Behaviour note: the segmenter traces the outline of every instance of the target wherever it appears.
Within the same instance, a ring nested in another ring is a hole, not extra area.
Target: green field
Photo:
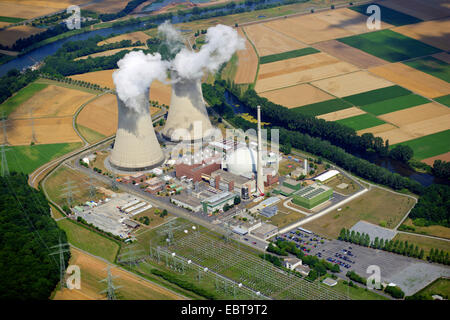
[[[386,123],[383,120],[379,119],[374,116],[370,114],[363,114],[356,116],[352,117],[336,121],[336,122],[354,129],[356,131],[372,127]]]
[[[450,82],[450,64],[430,56],[428,57],[420,58],[405,62],[403,63],[420,71],[424,72],[441,79],[447,82]]]
[[[0,22],[15,23],[20,22],[25,20],[27,19],[12,17],[0,16]]]
[[[9,170],[12,171],[22,172],[28,174],[32,172],[42,165],[52,160],[83,146],[81,143],[60,143],[58,144],[47,144],[28,146],[17,146],[7,147],[8,151],[6,153]]]
[[[445,153],[450,151],[450,143],[449,145],[450,137],[450,130],[440,132],[415,139],[399,143],[398,144],[410,146],[414,152],[414,158],[420,160],[424,159]]]
[[[407,60],[414,58],[434,54],[443,51],[439,49],[426,44],[414,39],[405,36],[387,29],[339,39],[337,39],[341,42],[366,52],[380,58],[390,62],[397,62]]]
[[[57,221],[58,226],[66,232],[69,243],[73,244],[73,245],[94,255],[99,256],[109,261],[114,262],[117,253],[120,247],[118,243],[84,227],[66,218],[61,220]]]
[[[296,112],[306,115],[316,116],[339,110],[350,108],[352,105],[340,99],[334,99],[303,106],[292,109]]]
[[[420,105],[425,104],[430,102],[429,100],[418,95],[413,94],[402,96],[395,98],[377,102],[360,107],[363,110],[369,113],[376,115],[380,115]]]
[[[425,295],[430,299],[432,299],[432,295],[439,295],[443,297],[444,299],[448,299],[450,296],[450,279],[443,278],[439,278],[423,289],[418,292],[417,294]]]
[[[395,26],[400,26],[404,25],[418,23],[423,21],[417,18],[397,11],[381,5],[377,4],[380,8],[381,12],[381,21]],[[374,3],[370,3],[354,7],[350,7],[350,9],[365,15],[369,16],[374,13],[367,13],[367,7]]]
[[[448,107],[450,107],[450,94],[445,96],[444,96],[433,99],[438,102],[447,106]]]
[[[77,128],[81,135],[91,144],[95,143],[101,140],[107,138],[104,135],[87,127],[77,124]]]
[[[304,48],[281,53],[264,56],[259,59],[260,64],[264,64],[282,60],[290,59],[293,58],[303,56],[320,52],[320,51],[314,48],[308,47]]]
[[[13,112],[17,107],[29,99],[35,94],[40,91],[46,88],[49,85],[34,82],[20,90],[15,94],[0,105],[0,112],[4,111],[6,116]]]
[[[387,87],[374,90],[345,97],[341,98],[344,100],[356,106],[362,106],[374,103],[381,101],[398,97],[411,94],[412,92],[399,86],[395,85],[396,86]]]
[[[365,288],[359,287],[351,287],[347,285],[345,285],[343,280],[338,280],[338,284],[337,284],[332,288],[335,290],[343,293],[347,295],[347,293],[351,300],[389,300],[389,299],[379,294],[378,294],[376,290],[369,290]]]

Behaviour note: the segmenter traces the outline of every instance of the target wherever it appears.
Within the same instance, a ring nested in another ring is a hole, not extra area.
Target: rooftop
[[[192,196],[184,195],[176,195],[172,197],[170,197],[174,200],[187,204],[192,207],[196,207],[200,205],[201,205],[201,201],[198,199]]]
[[[212,196],[204,200],[204,202],[206,202],[209,204],[214,205],[228,198],[236,196],[234,194],[228,191],[225,191]]]
[[[301,197],[308,199],[308,200],[313,198],[331,189],[331,188],[328,187],[324,185],[317,184],[313,184],[302,188],[295,192],[294,194]]]
[[[250,179],[247,178],[243,176],[234,174],[230,172],[220,169],[211,173],[211,176],[214,178],[219,175],[220,175],[221,178],[227,181],[233,181],[237,184],[244,184],[250,180]]]
[[[329,170],[315,177],[314,180],[317,180],[321,182],[325,181],[339,174],[339,171],[335,170]]]

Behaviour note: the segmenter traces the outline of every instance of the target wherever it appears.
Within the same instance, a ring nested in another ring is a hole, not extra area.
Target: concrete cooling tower
[[[167,119],[162,134],[165,138],[174,141],[196,141],[207,137],[208,133],[210,134],[212,126],[208,116],[203,98],[200,79],[196,80],[181,79],[181,80],[172,85],[172,90],[171,101]],[[188,134],[187,136],[183,136],[183,133]]]
[[[127,106],[117,95],[118,107],[118,129],[116,134],[115,143],[109,161],[112,168],[122,171],[130,172],[143,171],[151,169],[161,164],[164,160],[164,156],[155,134],[149,110],[149,103],[148,99],[149,95],[148,89],[145,94],[139,96],[137,100],[142,111],[138,112],[134,109]]]

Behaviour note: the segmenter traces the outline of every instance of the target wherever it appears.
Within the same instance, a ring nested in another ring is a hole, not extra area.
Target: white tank
[[[115,142],[109,161],[112,168],[122,171],[132,172],[149,170],[163,163],[164,159],[164,155],[155,134],[152,121],[149,110],[148,91],[137,98],[142,111],[138,112],[131,108],[127,107],[123,101],[117,95],[118,107],[118,127],[116,135]]]
[[[161,133],[167,139],[174,141],[198,141],[211,135],[212,126],[208,116],[203,97],[200,80],[194,80],[182,79],[172,85],[172,92],[170,106],[167,119],[164,127]],[[172,72],[172,79],[175,79],[174,74]]]

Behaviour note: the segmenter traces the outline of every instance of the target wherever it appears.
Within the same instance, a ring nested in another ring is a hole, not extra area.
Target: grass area
[[[274,225],[280,228],[284,227],[295,222],[300,220],[306,217],[305,215],[285,207],[284,207],[282,203],[286,200],[282,200],[277,206],[278,206],[278,213],[274,216],[272,217],[268,220],[266,222]],[[294,206],[291,202],[290,206]],[[307,211],[306,209],[302,209],[303,211]]]
[[[59,81],[49,79],[41,78],[37,80],[36,79],[35,83],[44,84],[48,84],[62,87],[76,90],[86,92],[97,95],[98,93],[102,91],[98,90],[91,89],[72,83],[66,83]]]
[[[340,174],[339,174],[324,184],[334,189],[334,191],[345,195],[349,195],[359,190],[360,189],[358,185],[353,181],[350,179]],[[348,185],[347,187],[343,189],[337,188],[337,186],[341,184],[344,183]]]
[[[339,120],[336,121],[336,122],[354,129],[356,131],[372,127],[386,123],[384,121],[370,114],[364,114],[356,116]]]
[[[416,59],[411,61],[403,62],[407,65],[418,70],[436,77],[441,79],[447,82],[450,82],[450,64],[430,56]]]
[[[338,291],[348,295],[352,300],[389,300],[389,299],[379,294],[378,295],[376,291],[360,287],[351,287],[343,283],[345,281],[343,280],[338,280],[338,282],[335,286],[331,287],[337,291]]]
[[[87,127],[77,124],[77,128],[81,135],[91,144],[93,144],[106,138],[106,136],[91,129]]]
[[[349,96],[342,98],[344,100],[356,106],[362,106],[374,103],[407,95],[411,94],[412,92],[399,86],[395,85],[396,86],[387,87],[373,90]]]
[[[279,175],[284,176],[290,173],[295,170],[295,168],[300,166],[300,163],[296,162],[292,160],[283,159],[279,164],[279,168],[278,171]]]
[[[401,110],[420,105],[425,104],[430,102],[429,100],[421,96],[414,94],[409,94],[411,95],[406,95],[398,97],[377,102],[360,107],[360,109],[372,114],[376,115],[380,115]]]
[[[20,90],[15,94],[0,105],[0,110],[5,112],[5,116],[7,116],[13,112],[16,108],[29,99],[38,92],[46,88],[49,85],[40,83],[33,82],[28,85]]]
[[[311,47],[306,47],[308,48],[304,48],[285,52],[281,53],[264,56],[263,56],[259,58],[259,62],[260,64],[264,64],[293,58],[312,54],[320,52],[320,51],[316,49]]]
[[[81,147],[83,143],[61,143],[57,144],[47,144],[28,146],[16,146],[8,147],[9,150],[6,154],[9,170],[12,171],[22,172],[28,174],[32,172],[39,167],[48,162]]]
[[[12,23],[12,24],[20,22],[25,20],[27,19],[13,17],[1,16],[0,17],[0,22],[3,22]]]
[[[432,238],[424,237],[417,235],[398,233],[392,240],[407,241],[411,244],[417,245],[425,251],[425,256],[427,256],[432,248],[442,250],[445,252],[449,252],[449,242],[447,241]]]
[[[381,21],[395,26],[400,26],[410,24],[418,23],[424,21],[417,18],[398,11],[392,9],[381,5],[378,2],[376,5],[380,7],[381,15]],[[370,3],[354,7],[350,7],[350,9],[365,15],[370,16],[374,13],[367,13],[367,8],[374,3]]]
[[[433,54],[442,51],[441,50],[414,39],[405,36],[388,29],[374,32],[371,32],[339,39],[337,39],[341,42],[366,52],[380,58],[390,62],[397,62],[414,58]]]
[[[238,55],[235,53],[230,60],[226,65],[222,71],[221,76],[222,79],[233,81],[235,77],[238,67]]]
[[[450,107],[450,94],[448,95],[436,98],[433,99],[438,102],[447,106],[448,107]]]
[[[423,226],[418,226],[414,225],[413,220],[409,218],[405,220],[405,221],[402,225],[414,228],[416,230],[410,230],[407,232],[412,232],[420,234],[428,235],[445,238],[450,239],[450,228],[448,228],[444,226],[439,225]]]
[[[424,159],[445,153],[450,151],[450,144],[448,143],[450,140],[450,130],[447,130],[432,134],[415,139],[399,143],[398,144],[410,146],[414,152],[414,158],[420,160]]]
[[[384,226],[388,228],[394,228],[401,220],[414,204],[414,200],[408,197],[401,195],[392,193],[383,189],[377,188],[372,189],[343,206],[341,211],[334,210],[323,216],[309,223],[305,224],[305,228],[326,236],[333,238],[337,238],[341,229],[344,228],[349,229],[360,220],[364,220],[371,223]]]
[[[307,105],[299,107],[292,109],[296,112],[306,115],[315,116],[332,112],[344,109],[350,108],[352,105],[345,101],[337,98],[338,99],[333,99],[325,101]]]
[[[430,299],[432,295],[439,295],[448,300],[450,296],[450,279],[446,278],[439,278],[418,292],[417,294],[430,296]]]
[[[94,255],[99,256],[109,261],[114,262],[117,253],[121,246],[116,242],[90,230],[89,229],[74,222],[67,218],[62,220],[57,221],[58,226],[66,232],[69,243],[81,249],[89,252]]]

